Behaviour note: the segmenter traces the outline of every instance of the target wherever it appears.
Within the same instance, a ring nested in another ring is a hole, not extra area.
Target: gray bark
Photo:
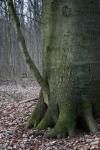
[[[44,24],[43,27],[43,55],[44,73],[45,76],[48,81],[50,91],[49,102],[48,108],[46,113],[37,126],[38,129],[43,129],[51,126],[51,122],[54,122],[54,127],[47,136],[52,137],[65,136],[66,133],[73,136],[76,125],[76,122],[79,116],[85,120],[88,127],[91,132],[96,132],[95,122],[93,118],[92,107],[92,103],[97,104],[97,99],[99,99],[98,104],[100,107],[100,100],[97,94],[98,87],[97,82],[100,84],[99,73],[99,68],[100,64],[99,60],[100,56],[100,50],[99,52],[100,46],[99,42],[100,40],[100,9],[97,0],[90,1],[88,0],[61,0],[63,1],[56,0],[52,1],[48,0],[43,0],[43,20]],[[35,119],[34,116],[31,120],[31,124],[34,123],[37,114],[35,114]],[[94,108],[99,108],[96,104]],[[98,113],[100,117],[100,109]],[[100,91],[100,87],[98,91]]]

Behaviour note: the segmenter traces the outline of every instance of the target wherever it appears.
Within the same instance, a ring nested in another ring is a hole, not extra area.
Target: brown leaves
[[[27,121],[28,117],[31,112],[33,108],[36,104],[36,101],[22,102],[19,106],[19,102],[11,101],[9,101],[9,98],[3,94],[3,97],[0,93],[0,150],[99,150],[100,148],[100,123],[99,119],[97,124],[98,126],[98,132],[95,134],[89,134],[87,135],[86,133],[79,135],[79,133],[76,137],[70,138],[68,137],[64,139],[52,139],[54,140],[48,139],[44,139],[42,134],[35,136],[35,134],[36,130],[34,129],[31,130],[27,129]],[[32,94],[34,95],[36,95],[36,91],[35,90],[31,90]],[[34,98],[35,98],[35,96],[31,97]],[[29,93],[27,94],[30,94],[30,90]],[[22,98],[25,99],[25,98],[26,97]],[[24,90],[23,93],[25,92]]]

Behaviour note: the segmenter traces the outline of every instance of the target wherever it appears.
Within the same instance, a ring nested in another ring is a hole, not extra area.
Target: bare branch
[[[14,22],[15,27],[17,36],[19,40],[19,42],[22,48],[24,56],[26,63],[30,69],[31,72],[36,79],[36,80],[39,84],[45,93],[48,95],[49,91],[49,88],[47,82],[43,78],[40,73],[35,64],[32,60],[29,54],[26,44],[24,37],[21,30],[19,19],[17,15],[16,16],[16,12],[13,4],[13,0],[7,0],[8,7],[10,15],[12,18]]]

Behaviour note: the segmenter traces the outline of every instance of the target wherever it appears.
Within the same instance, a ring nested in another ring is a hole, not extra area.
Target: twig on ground
[[[33,109],[34,107],[33,108],[34,104],[30,104],[32,105],[27,106],[28,109],[32,107]]]
[[[29,102],[38,100],[38,98],[36,98],[32,99],[24,100],[18,103],[18,105],[25,103],[28,103]]]

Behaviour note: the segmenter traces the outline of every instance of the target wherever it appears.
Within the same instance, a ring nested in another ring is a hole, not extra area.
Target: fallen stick
[[[32,110],[34,107],[33,108],[34,104],[32,104],[27,107],[28,109],[32,107],[33,107]]]
[[[33,101],[38,100],[38,98],[36,98],[32,99],[24,100],[18,103],[18,105],[25,103],[27,103]]]

